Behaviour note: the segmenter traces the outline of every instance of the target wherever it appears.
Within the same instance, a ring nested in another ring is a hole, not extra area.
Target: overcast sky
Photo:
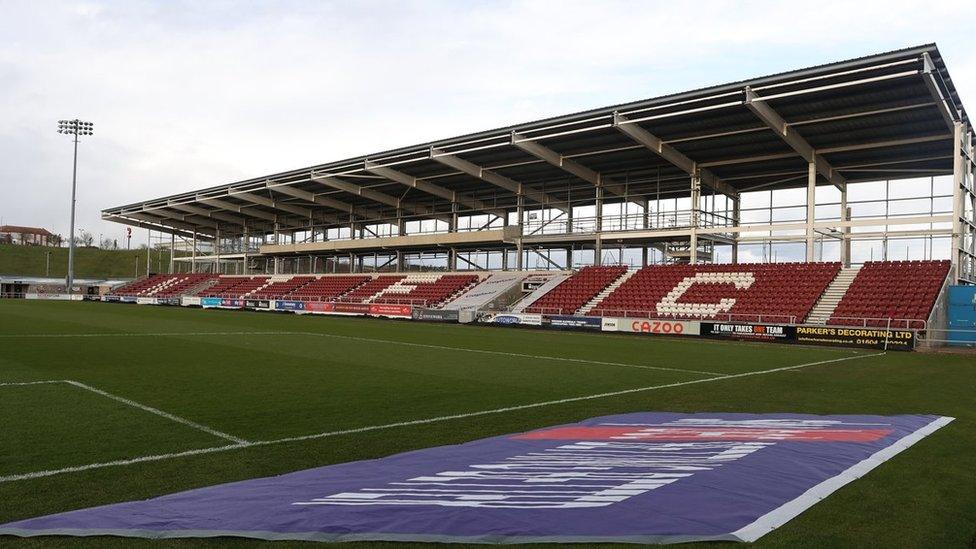
[[[0,213],[3,223],[37,226],[67,234],[72,151],[69,138],[56,133],[57,119],[78,117],[95,123],[95,136],[83,139],[79,161],[78,227],[109,237],[121,237],[124,226],[100,221],[100,209],[290,169],[536,119],[937,41],[965,104],[976,102],[976,48],[972,47],[976,2],[657,2],[499,2],[477,1],[417,2],[185,2],[0,0]]]

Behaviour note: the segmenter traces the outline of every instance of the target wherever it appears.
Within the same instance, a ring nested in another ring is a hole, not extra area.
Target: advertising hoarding
[[[677,321],[641,318],[603,317],[601,327],[603,331],[616,332],[673,335],[701,335],[700,322],[694,321]]]

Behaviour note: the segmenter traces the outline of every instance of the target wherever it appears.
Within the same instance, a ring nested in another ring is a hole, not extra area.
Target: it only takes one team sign
[[[753,541],[798,515],[816,502],[951,421],[939,416],[852,416],[639,413],[598,418],[574,424],[401,454],[376,460],[329,466],[278,476],[209,487],[151,499],[69,512],[0,526],[0,535],[114,535],[152,538],[238,536],[273,540],[383,540],[499,543],[534,542],[614,542],[661,543],[712,540]]]

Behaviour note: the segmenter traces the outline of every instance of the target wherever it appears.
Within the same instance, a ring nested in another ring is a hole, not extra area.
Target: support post
[[[248,265],[249,238],[249,234],[247,224],[244,220],[243,227],[242,243],[243,261],[243,274],[248,276],[249,272]]]
[[[524,252],[522,239],[524,218],[524,197],[522,193],[522,186],[520,183],[517,199],[517,215],[518,237],[516,243],[516,269],[520,271],[523,270],[524,264]]]
[[[840,248],[840,260],[843,268],[850,268],[850,227],[846,226],[842,228],[842,236]],[[847,204],[848,197],[847,190],[847,185],[841,191],[841,209],[840,216],[841,222],[847,222],[850,218],[850,210]]]
[[[196,231],[192,231],[192,240],[191,263],[191,273],[197,273],[196,265],[197,243],[197,236]],[[216,229],[219,230],[219,227]]]
[[[698,234],[701,182],[700,172],[696,172],[691,178],[690,242],[689,249],[689,264],[697,264],[698,260]]]
[[[458,210],[457,193],[454,193],[454,199],[451,204],[451,216],[448,231],[450,233],[454,233],[457,231],[458,219]],[[490,220],[490,213],[489,218]]]
[[[213,242],[213,250],[216,260],[215,264],[214,273],[220,275],[220,231],[218,226],[215,234],[215,238]]]
[[[175,234],[171,233],[170,259],[169,260],[169,274],[174,274],[175,262],[174,258],[175,250]]]
[[[815,210],[815,199],[817,175],[816,161],[808,162],[808,175],[806,201],[806,225],[805,230],[806,240],[806,261],[811,263],[814,259],[814,247],[815,243],[814,232]]]
[[[951,278],[954,283],[959,283],[963,277],[963,262],[965,258],[963,251],[963,225],[962,220],[964,204],[964,172],[966,160],[962,150],[963,126],[962,122],[955,122],[953,134],[953,185],[951,253]]]
[[[151,250],[152,246],[151,237],[151,229],[147,229],[147,248],[146,271],[146,275],[149,276],[151,268]]]
[[[279,272],[280,259],[278,256],[274,256],[273,274],[278,276]],[[274,225],[275,244],[281,244],[280,240],[279,225],[276,221]]]
[[[741,222],[741,204],[740,197],[738,196],[732,198],[733,208],[733,226],[738,227]],[[739,233],[735,232],[733,238],[731,259],[733,264],[738,264],[739,244]]]
[[[602,232],[603,210],[603,202],[604,190],[602,185],[598,184],[595,189],[595,195],[596,237],[594,246],[594,265],[599,266],[602,264]]]

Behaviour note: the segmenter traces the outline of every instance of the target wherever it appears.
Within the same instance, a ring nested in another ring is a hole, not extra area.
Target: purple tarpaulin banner
[[[709,540],[754,541],[952,420],[937,416],[824,416],[791,414],[637,413],[590,419],[579,423],[400,454],[380,459],[327,466],[278,476],[208,487],[142,501],[114,504],[0,525],[0,535],[115,535],[153,538],[235,536],[269,539],[344,541],[363,540],[506,543],[543,542],[609,542],[664,543]]]

